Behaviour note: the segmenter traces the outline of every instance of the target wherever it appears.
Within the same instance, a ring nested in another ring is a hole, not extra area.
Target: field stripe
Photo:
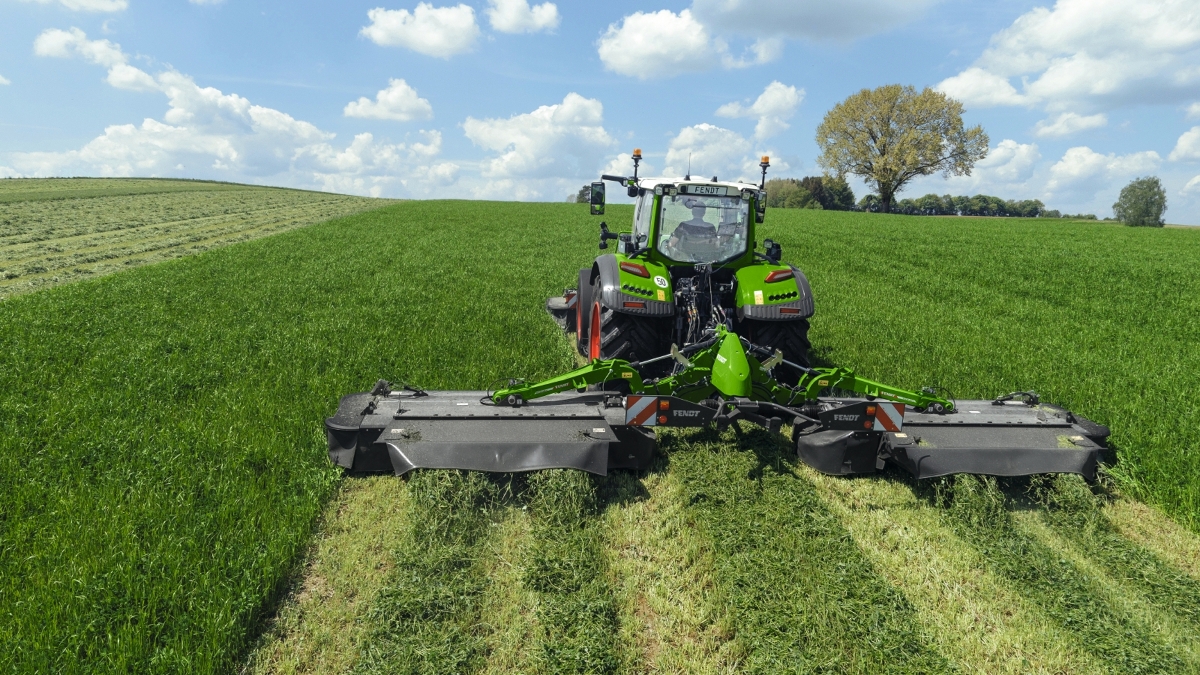
[[[1007,578],[1013,590],[1040,607],[1111,672],[1183,672],[1185,664],[1149,627],[1107,602],[1098,580],[1018,525],[1005,495],[991,478],[984,480],[971,476],[958,476],[951,483],[952,500],[945,516],[949,523],[983,555],[993,573]]]
[[[736,672],[738,657],[731,629],[715,600],[716,586],[711,544],[689,524],[678,478],[664,466],[643,476],[623,471],[609,476],[608,489],[621,496],[607,507],[604,518],[609,565],[608,577],[617,599],[623,660],[623,673],[685,673],[701,675]]]
[[[886,477],[847,478],[826,476],[801,465],[796,470],[811,482],[882,576],[902,592],[917,610],[917,616],[942,652],[953,659],[965,673],[1047,673],[1094,672],[1101,669],[1088,653],[1081,651],[1054,621],[1009,588],[1007,581],[991,572],[978,553],[943,522],[939,510],[915,494],[910,482]]]
[[[522,577],[530,543],[532,523],[527,509],[510,507],[494,525],[487,541],[488,553],[485,573],[490,582],[482,600],[480,621],[486,635],[487,661],[480,672],[490,675],[506,675],[528,671],[534,647],[538,596],[523,583]]]
[[[1181,570],[1196,580],[1200,580],[1200,538],[1186,528],[1172,520],[1154,507],[1128,499],[1118,499],[1105,506],[1104,512],[1114,528],[1123,536],[1152,552],[1163,560]]]
[[[603,547],[604,543],[598,520],[598,497],[593,476],[579,471],[558,469],[539,472],[529,475],[530,499],[533,525],[524,578],[525,585],[538,594],[536,639],[537,647],[533,656],[533,670],[545,673],[613,673],[618,669],[617,638],[618,631],[616,606],[606,574]]]
[[[406,482],[389,475],[366,478],[350,478],[342,481],[338,494],[327,504],[301,577],[279,610],[263,639],[250,658],[246,671],[255,675],[304,673],[318,675],[345,673],[354,666],[361,648],[365,624],[361,617],[393,568],[392,552],[402,544],[403,523],[413,515],[408,507]]]
[[[1106,568],[1103,561],[1091,555],[1092,551],[1052,528],[1039,513],[1028,511],[1014,514],[1018,527],[1054,551],[1094,580],[1097,595],[1114,609],[1151,632],[1176,656],[1185,663],[1187,672],[1200,672],[1200,656],[1194,627],[1187,622],[1187,617],[1172,611],[1172,606],[1158,604],[1156,598],[1143,595],[1139,584],[1131,582],[1126,570]]]
[[[671,471],[678,475],[690,519],[701,534],[711,540],[720,602],[724,607],[743,656],[741,667],[747,672],[936,673],[955,669],[924,636],[912,605],[877,572],[833,513],[825,506],[810,482],[790,470],[790,448],[773,435],[759,429],[745,433],[741,437],[704,430],[682,435],[685,440],[670,456]]]
[[[386,586],[379,592],[365,618],[369,628],[355,673],[473,673],[483,665],[486,648],[485,628],[479,623],[481,596],[487,585],[484,539],[492,528],[489,513],[499,497],[496,484],[483,474],[454,471],[419,471],[409,479],[410,516],[403,546],[395,554],[395,569]]]

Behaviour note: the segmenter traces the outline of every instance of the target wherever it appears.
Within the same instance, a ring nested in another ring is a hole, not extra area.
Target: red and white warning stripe
[[[905,408],[905,404],[898,403],[878,402],[875,405],[876,409],[873,430],[878,431],[899,432],[903,427],[903,423]]]
[[[626,397],[626,424],[636,426],[656,426],[657,397],[649,396],[639,396],[631,395]]]

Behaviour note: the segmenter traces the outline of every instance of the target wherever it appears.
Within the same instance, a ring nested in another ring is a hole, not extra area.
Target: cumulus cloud
[[[430,4],[422,2],[410,13],[407,9],[393,10],[378,8],[367,11],[371,24],[360,30],[362,34],[380,46],[399,46],[430,56],[446,59],[472,49],[480,33],[473,8],[465,4],[436,8]]]
[[[560,17],[555,3],[546,2],[532,7],[527,0],[489,0],[489,7],[486,11],[493,29],[505,33],[525,33],[554,30],[560,24]]]
[[[499,155],[482,163],[482,176],[494,180],[498,190],[515,183],[503,183],[512,179],[539,178],[594,177],[614,141],[603,126],[603,106],[599,100],[586,98],[573,92],[566,95],[561,103],[542,106],[531,112],[500,119],[477,119],[469,116],[463,124],[465,135],[477,146]],[[560,185],[551,194],[556,195],[563,190]]]
[[[1010,139],[1005,139],[990,150],[986,158],[976,163],[976,172],[982,181],[990,183],[1023,183],[1032,177],[1035,166],[1041,156],[1037,144],[1022,144]]]
[[[669,144],[663,176],[685,176],[690,171],[692,176],[716,177],[726,180],[742,179],[756,181],[760,170],[758,164],[762,155],[770,155],[772,159],[772,171],[785,172],[790,168],[789,164],[770,148],[755,148],[751,141],[734,131],[706,123],[682,128]]]
[[[1188,181],[1182,189],[1180,194],[1185,195],[1200,193],[1200,175],[1197,175]]]
[[[97,12],[115,12],[125,10],[128,6],[128,0],[23,0],[27,2],[32,1],[42,4],[49,4],[56,1],[64,7],[74,11]]]
[[[1061,113],[1054,121],[1040,120],[1035,127],[1035,135],[1042,137],[1061,137],[1070,135],[1084,130],[1106,126],[1108,121],[1107,116],[1102,113],[1088,116],[1082,116],[1072,112]]]
[[[393,120],[404,122],[420,119],[428,119],[432,117],[432,108],[428,100],[419,97],[415,89],[407,84],[404,79],[389,79],[389,86],[377,93],[374,101],[362,96],[356,101],[347,104],[344,109],[344,115],[350,117]]]
[[[239,95],[197,85],[191,77],[170,69],[153,76],[131,67],[119,46],[104,40],[90,41],[81,30],[46,32],[40,36],[34,50],[41,56],[62,57],[76,56],[109,69],[109,84],[125,88],[121,67],[137,70],[139,83],[164,95],[169,106],[161,119],[146,118],[140,123],[114,124],[78,151],[13,153],[11,171],[30,176],[77,175],[126,176],[198,175],[235,180],[253,180],[270,178],[270,182],[372,194],[403,191],[410,183],[456,174],[456,165],[434,161],[441,148],[441,136],[437,131],[421,132],[421,142],[392,144],[376,142],[370,134],[359,134],[348,147],[339,149],[332,144],[335,135],[278,110],[256,105]]]
[[[755,131],[755,137],[760,140],[770,137],[789,128],[787,120],[791,119],[805,96],[805,91],[773,80],[752,104],[747,106],[737,102],[731,102],[720,107],[715,113],[719,116],[732,118],[745,117],[758,119]]]
[[[1168,159],[1172,161],[1185,161],[1200,160],[1200,126],[1196,126],[1181,135],[1176,144]]]
[[[1175,100],[1193,93],[1200,77],[1196,51],[1200,48],[1200,12],[1195,11],[1195,0],[1058,0],[1052,9],[1038,6],[1018,18],[1012,25],[993,35],[989,45],[973,66],[937,85],[940,90],[971,105],[1039,105],[1051,110],[1118,105],[1122,103]],[[1021,81],[1020,93],[1012,83],[1014,77]]]
[[[1098,181],[1109,182],[1151,171],[1158,167],[1161,157],[1155,151],[1146,151],[1120,155],[1110,153],[1106,155],[1098,153],[1085,146],[1069,148],[1062,158],[1051,167],[1047,190],[1052,192],[1086,183],[1088,188],[1096,188]]]
[[[678,15],[666,9],[649,13],[637,12],[624,18],[619,25],[611,24],[598,43],[598,53],[606,68],[618,73],[644,79],[673,76],[689,72],[703,72],[719,66],[726,68],[742,68],[779,58],[783,45],[778,39],[763,39],[758,41],[741,57],[732,56],[725,40],[712,36],[706,26],[696,20],[690,10],[684,9]]]
[[[1187,119],[1200,119],[1200,102],[1194,102],[1187,108],[1186,115]]]
[[[120,45],[106,40],[88,40],[86,35],[82,30],[73,27],[68,31],[57,29],[48,29],[39,34],[34,43],[34,53],[39,56],[61,58],[79,57],[108,69],[107,82],[116,88],[136,91],[149,91],[158,89],[158,85],[149,74],[129,64],[127,55],[122,51]]]
[[[714,29],[757,36],[782,36],[812,39],[850,39],[885,31],[918,17],[937,0],[842,0],[838,2],[799,2],[795,0],[694,0],[691,10],[700,21]]]
[[[4,77],[5,76],[0,75],[0,85],[10,85],[11,81]]]

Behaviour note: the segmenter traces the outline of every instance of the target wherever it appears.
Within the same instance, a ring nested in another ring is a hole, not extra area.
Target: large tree
[[[1167,207],[1167,195],[1158,178],[1153,176],[1134,180],[1122,189],[1117,202],[1113,204],[1114,217],[1119,220],[1133,226],[1163,226],[1163,215]]]
[[[828,112],[818,129],[816,139],[822,151],[817,163],[838,175],[853,174],[861,177],[878,192],[881,212],[889,212],[895,195],[913,178],[940,172],[946,175],[969,175],[974,163],[986,157],[989,139],[980,126],[965,129],[962,120],[963,107],[961,103],[929,88],[918,93],[912,86],[887,85],[871,90],[864,89],[838,104]]]

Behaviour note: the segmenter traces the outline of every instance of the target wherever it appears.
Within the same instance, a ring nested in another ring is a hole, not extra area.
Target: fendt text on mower
[[[1011,476],[1045,473],[1076,473],[1093,480],[1110,430],[1065,409],[1042,403],[1034,392],[1018,392],[987,400],[953,400],[931,388],[911,391],[868,380],[845,367],[811,367],[807,332],[815,304],[803,271],[782,261],[781,246],[767,238],[760,253],[754,227],[765,219],[767,157],[762,157],[760,184],[681,178],[638,178],[640,151],[635,149],[633,177],[607,176],[591,185],[591,213],[604,214],[606,181],[618,183],[635,202],[632,232],[613,233],[600,223],[600,250],[616,241],[616,252],[601,255],[579,272],[578,287],[547,301],[547,310],[575,341],[585,366],[535,384],[512,379],[499,391],[431,391],[379,381],[372,391],[344,396],[335,415],[325,422],[331,461],[354,472],[391,471],[400,476],[416,468],[514,472],[568,467],[602,475],[613,469],[648,468],[656,446],[655,427],[725,427],[742,419],[776,431],[789,424],[799,460],[826,474],[852,474],[876,472],[890,462],[921,478],[963,473]]]

